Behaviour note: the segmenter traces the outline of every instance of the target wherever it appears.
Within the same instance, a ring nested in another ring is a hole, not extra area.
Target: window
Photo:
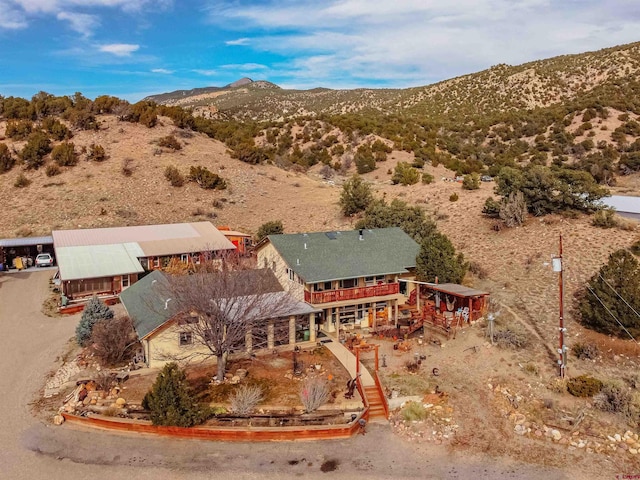
[[[200,254],[196,252],[197,253],[192,253],[191,256],[192,260],[194,261],[196,265],[199,265],[201,263]]]
[[[161,258],[157,257],[153,259],[153,267],[155,268],[159,268],[160,266],[160,259]]]
[[[124,289],[130,286],[130,279],[129,275],[123,275],[122,278],[122,289]]]
[[[371,276],[365,277],[365,285],[368,286],[373,286],[385,283],[385,279],[386,280],[384,275],[380,275],[376,276]]]
[[[358,279],[354,278],[350,279],[345,279],[340,281],[340,288],[353,288],[357,286],[357,283]]]
[[[276,269],[276,263],[274,260],[272,263],[272,271],[274,271],[275,273]]]
[[[180,346],[184,346],[189,345],[193,343],[192,333],[190,332],[180,332],[179,337],[179,344]]]
[[[291,269],[287,268],[287,273],[290,280],[293,281],[295,280],[295,272]]]
[[[189,260],[189,255],[187,254],[181,254],[181,262],[187,264]]]
[[[315,291],[318,292],[332,290],[332,282],[328,281],[329,282],[320,282],[315,284]]]

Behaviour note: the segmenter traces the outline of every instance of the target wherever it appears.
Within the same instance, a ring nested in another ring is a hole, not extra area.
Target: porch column
[[[399,309],[398,304],[398,300],[395,300],[394,302],[395,307],[394,309],[395,321],[397,324],[398,318],[398,313]]]
[[[273,320],[270,320],[267,327],[267,348],[270,349],[270,350],[274,348],[274,324]]]
[[[247,354],[252,352],[252,329],[248,329],[245,335],[245,346]]]
[[[292,314],[289,319],[289,344],[292,345],[296,343],[296,337],[295,339],[296,329],[296,317]]]
[[[469,297],[469,306],[468,304],[469,312],[469,324],[471,324],[473,319],[473,311],[472,304],[473,298],[471,297]]]
[[[310,334],[309,339],[312,343],[316,341],[316,328],[315,317],[315,313],[311,313],[309,316],[309,326]]]
[[[418,310],[420,310],[420,284],[415,283],[416,293],[416,305]]]

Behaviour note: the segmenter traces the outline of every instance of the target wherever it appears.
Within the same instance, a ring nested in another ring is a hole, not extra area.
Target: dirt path
[[[0,337],[0,389],[3,393],[3,424],[0,432],[0,479],[23,480],[84,478],[88,475],[101,478],[174,479],[196,480],[210,478],[213,472],[220,478],[254,479],[265,478],[324,478],[333,470],[344,478],[454,478],[501,479],[536,478],[553,479],[576,478],[560,470],[518,463],[506,458],[494,458],[447,450],[443,446],[410,444],[392,435],[388,426],[371,425],[367,435],[343,441],[260,444],[232,444],[164,439],[127,435],[114,435],[103,432],[76,429],[69,426],[56,427],[32,417],[28,403],[44,382],[44,376],[56,363],[56,357],[73,334],[78,317],[47,318],[39,310],[47,292],[48,272],[0,275],[0,321],[3,333]]]

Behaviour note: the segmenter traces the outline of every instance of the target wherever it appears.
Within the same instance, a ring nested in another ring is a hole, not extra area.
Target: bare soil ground
[[[467,278],[475,287],[489,291],[505,321],[519,323],[531,338],[530,347],[519,351],[506,351],[485,347],[483,333],[475,328],[427,355],[444,373],[435,383],[448,395],[447,405],[453,408],[453,421],[460,426],[451,448],[464,448],[500,454],[539,464],[580,464],[592,473],[603,467],[607,472],[640,471],[640,466],[627,454],[619,453],[609,459],[603,455],[572,450],[568,447],[513,434],[512,408],[502,389],[522,398],[520,405],[530,422],[553,424],[585,407],[585,403],[547,387],[555,375],[554,354],[557,342],[558,279],[548,263],[557,252],[559,235],[564,240],[566,321],[569,346],[584,339],[601,345],[601,357],[595,362],[579,361],[570,356],[569,375],[588,372],[603,378],[619,378],[638,367],[637,351],[626,342],[587,332],[577,322],[571,309],[573,296],[616,249],[627,247],[640,238],[639,230],[599,229],[592,226],[590,217],[579,215],[576,219],[558,215],[528,219],[523,227],[493,231],[492,221],[481,217],[482,204],[493,191],[493,183],[483,183],[478,191],[464,191],[459,183],[448,181],[454,174],[441,167],[426,167],[436,180],[432,185],[391,186],[389,172],[398,161],[411,161],[410,154],[394,151],[377,170],[366,175],[378,197],[399,198],[425,207],[466,258],[479,264],[487,273],[486,278]],[[342,218],[337,205],[342,177],[325,182],[314,168],[306,174],[285,171],[270,165],[251,166],[230,158],[223,145],[198,134],[182,139],[166,118],[154,129],[118,122],[112,117],[104,117],[100,132],[79,132],[73,140],[77,147],[97,143],[104,145],[110,158],[98,165],[84,161],[54,177],[46,177],[43,170],[25,173],[34,182],[24,190],[13,187],[18,168],[0,177],[0,204],[4,205],[0,237],[48,234],[52,229],[207,220],[251,233],[268,220],[281,219],[287,232],[351,229],[357,218]],[[172,189],[162,175],[166,165],[176,165],[184,174],[192,164],[205,166],[229,181],[230,188],[224,191],[206,191],[192,184]],[[585,425],[599,434],[624,433],[620,418],[600,416],[585,420]],[[640,194],[640,175],[621,178],[616,191],[622,194]],[[155,140],[174,132],[184,146],[179,152],[158,149]],[[409,387],[428,390],[435,388],[427,370],[423,379]],[[121,169],[124,158],[133,158],[133,175],[124,177]],[[448,200],[452,192],[460,195],[457,203]],[[481,343],[478,352],[463,349]],[[551,400],[552,408],[544,407],[545,400]]]

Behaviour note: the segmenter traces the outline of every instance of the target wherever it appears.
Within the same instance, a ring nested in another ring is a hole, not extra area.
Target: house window
[[[130,279],[129,275],[123,275],[122,278],[122,289],[124,289],[130,286]]]
[[[193,343],[193,339],[192,334],[191,332],[180,332],[179,337],[179,345],[182,346],[190,345]]]
[[[340,288],[353,288],[357,286],[358,279],[357,278],[354,278],[350,279],[345,279],[340,281]]]
[[[155,268],[159,268],[160,266],[160,259],[159,257],[155,257],[153,260],[153,267]]]
[[[332,290],[333,286],[331,281],[326,281],[328,282],[320,282],[315,284],[315,291],[318,292]]]
[[[201,263],[200,254],[196,252],[194,253],[192,253],[191,256],[192,260],[194,261],[196,265],[199,265]]]
[[[294,281],[295,279],[295,272],[291,269],[288,268],[287,271],[288,276],[291,281]]]
[[[189,260],[189,255],[187,254],[181,254],[181,259],[182,263],[183,263],[187,264]]]
[[[385,283],[385,276],[383,275],[379,275],[377,276],[371,276],[365,277],[365,285],[368,286],[373,286]]]
[[[274,271],[275,273],[276,269],[276,263],[274,260],[272,263],[272,271]]]

